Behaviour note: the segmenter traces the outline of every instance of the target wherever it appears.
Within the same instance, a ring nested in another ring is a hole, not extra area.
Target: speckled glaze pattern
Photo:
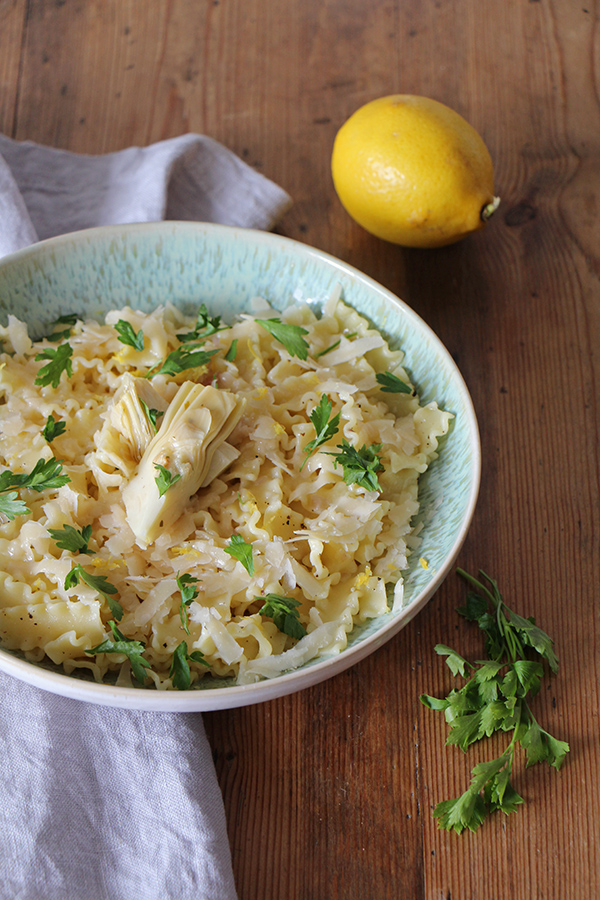
[[[301,300],[321,304],[339,283],[343,300],[362,314],[384,334],[391,346],[405,351],[405,364],[424,403],[432,399],[455,416],[450,432],[441,445],[439,457],[420,480],[421,546],[405,575],[405,607],[398,613],[382,616],[353,631],[346,650],[335,657],[314,660],[300,669],[254,685],[236,686],[232,682],[203,680],[198,689],[185,692],[157,692],[153,689],[113,687],[67,676],[48,666],[36,666],[7,651],[0,651],[0,669],[56,693],[115,706],[177,711],[228,708],[258,702],[298,690],[336,674],[369,654],[400,630],[425,604],[448,573],[462,545],[474,511],[480,479],[480,448],[477,424],[468,390],[451,356],[431,329],[404,303],[364,274],[324,253],[294,241],[267,233],[207,224],[166,222],[92,229],[43,242],[0,261],[0,319],[4,325],[9,312],[27,321],[35,339],[60,315],[73,312],[97,318],[107,310],[127,305],[149,311],[167,300],[193,313],[201,302],[226,321],[247,308],[253,297],[262,296],[278,309]]]

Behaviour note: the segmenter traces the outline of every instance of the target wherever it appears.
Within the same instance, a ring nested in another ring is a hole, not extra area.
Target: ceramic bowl
[[[339,282],[344,300],[374,324],[394,347],[405,350],[405,365],[424,403],[435,398],[441,407],[455,414],[450,432],[443,442],[439,457],[420,480],[421,545],[405,574],[405,607],[398,612],[385,614],[352,631],[346,649],[335,656],[313,660],[297,670],[247,686],[204,678],[197,688],[185,692],[100,685],[79,675],[68,676],[49,664],[32,664],[16,653],[0,650],[0,670],[39,688],[77,699],[118,707],[159,711],[197,711],[230,708],[269,700],[316,684],[348,668],[380,647],[401,629],[423,608],[451,569],[468,530],[475,507],[480,477],[480,447],[477,423],[469,393],[455,363],[436,335],[412,309],[367,276],[329,255],[292,240],[262,232],[198,223],[160,223],[95,228],[43,242],[0,260],[0,318],[5,325],[8,312],[28,321],[32,338],[41,337],[47,325],[67,310],[94,318],[107,309],[129,305],[149,311],[167,299],[192,311],[202,302],[227,321],[259,294],[277,308],[302,300],[324,301]]]

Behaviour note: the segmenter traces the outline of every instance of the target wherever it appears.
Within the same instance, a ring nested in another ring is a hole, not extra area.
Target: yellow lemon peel
[[[493,164],[487,148],[478,132],[457,112],[430,98],[399,94],[376,99],[359,108],[339,129],[334,142],[331,165],[334,187],[345,209],[367,231],[387,241],[409,247],[438,247],[452,243],[483,227],[500,203],[494,192]]]

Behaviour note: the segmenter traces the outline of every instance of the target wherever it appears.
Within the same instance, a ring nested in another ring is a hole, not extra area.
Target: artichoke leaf
[[[155,409],[162,413],[168,408],[168,402],[144,379],[134,377],[126,372],[105,416],[105,421],[96,441],[98,455],[102,461],[122,471],[127,477],[131,476],[156,432],[154,426],[148,418],[146,409]]]
[[[187,508],[190,498],[202,487],[207,485],[240,454],[226,442],[242,413],[244,401],[229,392],[191,382],[184,382],[168,407],[158,431],[147,447],[141,459],[136,473],[123,490],[122,495],[128,522],[140,547],[145,547],[154,542],[161,532],[175,523]],[[158,465],[168,470],[173,482],[161,496],[156,482]]]

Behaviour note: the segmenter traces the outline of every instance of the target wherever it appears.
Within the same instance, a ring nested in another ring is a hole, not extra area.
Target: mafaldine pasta
[[[0,643],[34,661],[51,660],[68,674],[86,668],[96,680],[168,689],[209,684],[213,675],[248,684],[343,650],[354,625],[403,606],[402,575],[411,546],[411,522],[418,509],[418,479],[434,458],[452,416],[432,402],[422,405],[403,366],[403,353],[392,350],[367,321],[335,295],[318,311],[299,303],[280,313],[260,300],[228,326],[201,308],[188,318],[169,303],[148,314],[128,307],[107,313],[103,324],[65,316],[42,341],[32,342],[25,324],[12,316],[0,331],[3,348],[0,377]]]

